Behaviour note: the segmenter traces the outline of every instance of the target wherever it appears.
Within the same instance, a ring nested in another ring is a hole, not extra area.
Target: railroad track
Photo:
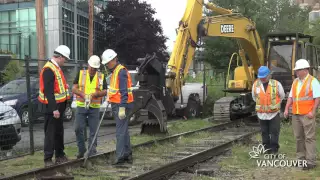
[[[160,179],[162,178],[167,179],[170,175],[194,164],[211,158],[224,152],[236,142],[247,138],[260,131],[258,128],[250,127],[244,125],[240,119],[236,121],[230,122],[194,131],[183,133],[136,145],[132,147],[134,160],[132,165],[128,164],[118,167],[114,167],[110,165],[114,159],[115,151],[105,153],[96,155],[89,158],[91,166],[90,168],[85,168],[81,167],[84,159],[75,160],[51,167],[36,169],[16,175],[0,178],[1,179],[51,179],[89,179],[98,177],[113,179]]]
[[[0,151],[0,162],[5,160],[9,160],[21,157],[28,156],[30,151],[29,148],[16,148],[12,150],[13,155],[11,157],[7,157],[5,151]],[[141,129],[140,124],[136,124],[136,125],[129,126],[129,130],[137,131]],[[115,130],[114,132],[102,133],[97,136],[99,138],[106,136],[113,135],[117,134]],[[167,122],[168,125],[174,123],[174,122],[184,120],[182,119],[169,119]],[[35,146],[35,152],[38,152],[43,150],[43,145],[39,146]],[[65,142],[64,146],[65,145],[67,145],[76,143],[76,140],[72,140],[73,141]],[[85,140],[87,141],[89,137],[88,136]]]

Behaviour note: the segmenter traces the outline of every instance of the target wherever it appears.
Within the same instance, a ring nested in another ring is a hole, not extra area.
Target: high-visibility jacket
[[[52,70],[54,74],[55,78],[54,83],[54,94],[56,103],[59,103],[64,102],[70,98],[69,90],[67,85],[66,80],[63,73],[61,69],[54,64],[50,62],[47,62],[44,66],[40,74],[39,85],[39,94],[38,99],[41,103],[46,104],[48,104],[48,100],[47,99],[44,95],[44,91],[43,74],[44,70],[48,68]]]
[[[298,83],[299,79],[297,77],[294,81],[292,87],[292,98],[293,102],[292,107],[292,113],[295,114],[300,114],[302,115],[307,114],[312,111],[315,101],[313,97],[312,81],[315,80],[316,80],[313,76],[309,75],[308,76],[304,81],[301,87],[299,94],[297,94]]]
[[[270,79],[268,83],[268,86],[264,93],[263,88],[262,90],[263,86],[262,81],[258,80],[255,82],[253,87],[254,89],[256,100],[256,111],[260,113],[271,113],[279,111],[281,106],[281,100],[278,89],[278,81],[271,79]]]
[[[91,82],[90,79],[90,75],[88,71],[89,70],[80,70],[78,83],[79,87],[79,90],[84,92],[86,94],[90,94],[94,93],[98,90],[102,90],[103,86],[103,82],[104,74],[100,72],[97,72]],[[90,105],[90,107],[95,108],[100,108],[101,103],[102,101],[102,97],[97,97],[99,98],[92,98]],[[79,96],[77,96],[76,101],[78,107],[85,107],[85,99]]]
[[[108,89],[108,101],[114,103],[121,103],[121,94],[119,88],[119,76],[118,76],[121,69],[125,69],[127,72],[127,78],[128,76],[127,82],[127,86],[128,98],[126,103],[130,103],[133,102],[132,86],[132,82],[130,74],[126,69],[125,67],[120,64],[118,65],[117,65],[112,74],[110,80],[110,86]]]

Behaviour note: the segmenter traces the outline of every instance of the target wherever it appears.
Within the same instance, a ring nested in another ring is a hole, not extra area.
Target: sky
[[[178,28],[178,24],[182,17],[184,13],[187,4],[187,0],[145,0],[156,10],[156,14],[154,16],[155,18],[160,20],[161,22],[162,27],[163,31],[163,34],[169,38],[166,43],[166,45],[168,48],[167,50],[171,52],[173,48],[174,42],[176,38],[176,28]]]

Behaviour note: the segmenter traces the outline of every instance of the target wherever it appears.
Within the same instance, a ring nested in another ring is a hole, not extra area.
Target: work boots
[[[133,158],[132,155],[129,155],[128,157],[123,160],[130,164],[134,163],[133,162]]]
[[[56,158],[56,162],[54,163],[59,164],[69,161],[67,160],[69,159],[65,156],[60,157]]]
[[[45,165],[45,167],[53,166],[54,164],[52,160],[50,159],[51,160],[46,160],[44,161]]]

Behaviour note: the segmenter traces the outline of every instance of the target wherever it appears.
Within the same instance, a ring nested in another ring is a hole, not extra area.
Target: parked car
[[[113,117],[112,114],[112,112],[111,106],[109,103],[108,108],[107,105],[108,103],[106,101],[107,96],[106,96],[102,98],[102,103],[100,107],[100,114],[102,115],[106,108],[107,108],[107,111],[106,110],[105,117],[103,118],[110,119]],[[135,78],[137,71],[135,70],[129,70],[130,76],[131,74],[132,82],[132,87],[133,89],[138,88],[138,83]],[[72,104],[71,106],[73,110],[74,112],[77,106],[76,103],[76,95],[75,97],[74,95]],[[109,88],[111,74],[106,77],[106,81]]]
[[[21,139],[21,121],[16,110],[10,106],[3,103],[1,97],[0,100],[0,149],[3,150],[7,150],[12,149],[12,147],[18,143]]]
[[[19,117],[20,117],[22,126],[26,126],[29,124],[28,107],[28,106],[27,83],[26,78],[20,78],[9,82],[0,88],[0,94],[3,98],[4,103],[13,107],[18,113]],[[30,82],[31,100],[33,116],[34,120],[43,120],[44,118],[42,114],[37,112],[38,105],[39,85],[39,78],[34,77],[30,77]],[[64,119],[67,120],[71,120],[73,117],[73,113],[71,107],[70,108],[71,101],[69,101],[66,110],[64,114]]]

